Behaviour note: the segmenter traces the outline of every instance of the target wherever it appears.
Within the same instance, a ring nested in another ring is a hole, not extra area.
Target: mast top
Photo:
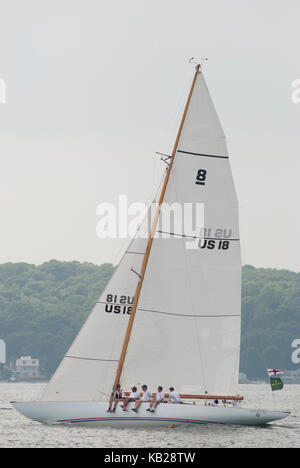
[[[193,57],[189,59],[189,63],[193,63],[197,65],[196,66],[195,69],[197,73],[200,73],[202,69],[201,62],[207,61],[208,59],[207,57],[203,57],[199,59],[199,62],[197,59],[197,63],[194,58],[195,57]]]

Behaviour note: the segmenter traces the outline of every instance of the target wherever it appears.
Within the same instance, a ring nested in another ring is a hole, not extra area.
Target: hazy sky
[[[96,235],[96,209],[100,202],[116,202],[119,194],[127,194],[130,201],[149,202],[162,165],[154,151],[170,152],[175,138],[176,127],[194,71],[187,61],[191,57],[209,57],[204,73],[227,138],[233,174],[240,204],[243,263],[266,267],[285,268],[300,271],[300,156],[300,106],[291,101],[292,81],[300,77],[300,4],[299,0],[148,0],[0,0],[0,77],[6,85],[6,103],[0,103],[0,210],[0,261],[41,263],[50,259],[89,261],[99,263],[115,260],[125,241],[99,240]]]

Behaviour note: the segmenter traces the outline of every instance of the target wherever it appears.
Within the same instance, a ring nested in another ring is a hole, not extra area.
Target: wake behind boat
[[[114,274],[62,362],[38,402],[14,402],[13,406],[26,417],[45,423],[62,424],[142,425],[179,423],[260,425],[287,417],[289,413],[283,412],[207,406],[191,401],[213,399],[216,395],[225,400],[237,399],[240,345],[241,311],[241,262],[237,199],[231,173],[225,137],[208,91],[200,66],[197,66],[172,153],[164,158],[167,168],[155,215],[148,238],[137,237],[131,242]],[[130,403],[126,412],[118,406],[114,414],[107,412],[111,391],[119,382],[126,390],[142,381],[152,390],[161,385],[166,389],[172,384],[181,395],[188,394],[188,401],[184,404],[161,403],[153,413],[147,412],[144,402],[135,414]],[[174,223],[166,213],[175,202],[183,208],[188,204],[194,208],[199,204],[204,204],[204,227],[195,228],[193,209],[184,214],[184,224],[174,216]]]

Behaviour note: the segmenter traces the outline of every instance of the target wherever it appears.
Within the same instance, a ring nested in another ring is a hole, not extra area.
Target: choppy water
[[[165,448],[198,448],[221,447],[262,447],[266,448],[287,447],[300,447],[300,385],[288,385],[281,391],[272,393],[268,385],[241,385],[239,391],[246,399],[244,407],[284,410],[290,410],[292,413],[290,417],[265,427],[251,427],[207,425],[179,426],[173,429],[163,428],[153,428],[136,430],[69,426],[48,426],[28,420],[16,412],[10,405],[10,400],[32,400],[37,398],[43,386],[42,384],[21,383],[0,383],[0,447],[33,447],[48,448],[63,447],[67,448],[76,447],[84,447],[88,448],[97,447],[117,448],[142,447]]]

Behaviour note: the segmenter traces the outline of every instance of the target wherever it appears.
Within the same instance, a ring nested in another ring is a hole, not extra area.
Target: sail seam
[[[101,304],[112,305],[127,306],[131,306],[134,304],[132,303],[127,303],[129,302],[123,303],[108,302],[106,301],[97,301],[97,303]]]
[[[65,355],[66,358],[82,360],[98,361],[105,362],[119,362],[119,360],[103,359],[93,358],[89,358],[73,356]]]
[[[126,251],[126,253],[131,254],[143,255],[146,253],[144,252],[134,252]]]
[[[167,312],[154,310],[142,309],[138,308],[137,310],[145,312],[148,312],[161,314],[175,316],[179,317],[194,318],[214,318],[233,317],[240,317],[240,315],[239,314],[227,315],[196,315],[182,314],[178,314]]]
[[[203,157],[217,158],[224,159],[229,159],[229,157],[227,156],[216,155],[212,155],[197,153],[180,150],[177,150],[179,154],[180,153],[191,155]]]
[[[194,239],[211,240],[215,240],[240,241],[240,239],[238,238],[224,238],[204,237],[200,236],[200,237],[189,235],[179,234],[171,232],[158,230],[157,233],[163,234],[167,234],[180,237],[190,238]]]

